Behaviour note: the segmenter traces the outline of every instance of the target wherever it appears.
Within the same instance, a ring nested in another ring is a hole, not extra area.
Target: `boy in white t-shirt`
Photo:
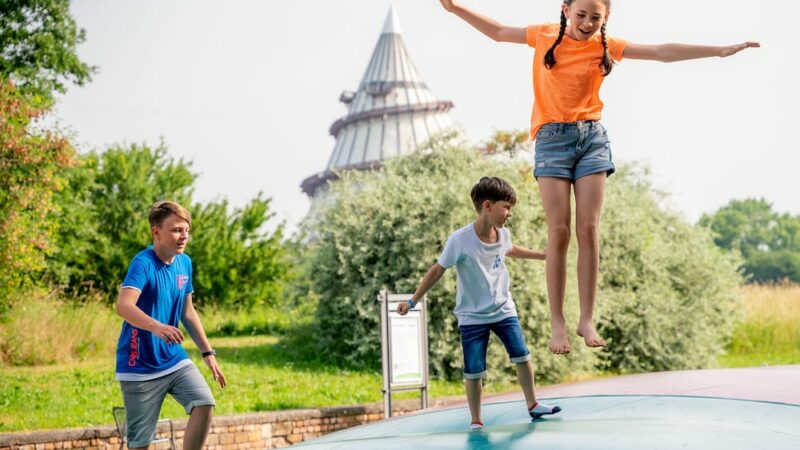
[[[397,312],[404,316],[437,283],[447,268],[455,266],[457,275],[457,297],[454,312],[458,319],[464,358],[464,372],[466,393],[472,418],[471,429],[484,427],[480,415],[482,380],[486,375],[486,353],[490,332],[494,332],[503,343],[512,362],[516,364],[517,377],[527,402],[529,415],[535,419],[560,412],[560,407],[537,403],[534,391],[534,379],[530,353],[524,342],[515,306],[509,290],[510,280],[504,257],[545,260],[545,254],[512,244],[509,230],[503,226],[511,216],[516,197],[515,191],[508,183],[498,177],[484,177],[472,188],[471,196],[478,214],[475,221],[451,234],[439,259],[426,273],[412,297],[405,303],[398,304]]]

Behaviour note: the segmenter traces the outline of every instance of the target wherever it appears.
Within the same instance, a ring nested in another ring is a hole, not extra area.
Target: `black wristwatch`
[[[203,352],[202,353],[202,357],[205,358],[209,356],[215,356],[216,354],[217,353],[213,350],[209,350],[211,351]]]

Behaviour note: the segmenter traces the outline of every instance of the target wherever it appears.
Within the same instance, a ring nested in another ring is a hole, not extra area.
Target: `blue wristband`
[[[410,307],[410,309],[411,309],[415,308],[416,304],[417,303],[412,300],[413,299],[409,299],[408,301],[407,299],[407,303]]]

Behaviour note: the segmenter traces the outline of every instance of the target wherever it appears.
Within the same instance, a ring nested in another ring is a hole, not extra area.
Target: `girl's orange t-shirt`
[[[599,91],[604,78],[600,64],[603,53],[601,37],[599,33],[587,41],[577,41],[565,35],[555,51],[556,64],[551,70],[545,67],[543,61],[545,55],[558,37],[560,24],[542,24],[527,27],[527,44],[535,49],[533,61],[533,74],[534,104],[531,119],[531,140],[535,138],[542,125],[549,123],[558,123],[600,119],[603,103],[599,97]],[[622,61],[626,41],[607,36],[608,51],[614,61]]]

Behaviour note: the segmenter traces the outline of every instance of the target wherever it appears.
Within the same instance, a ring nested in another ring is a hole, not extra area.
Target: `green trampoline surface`
[[[486,426],[480,430],[469,430],[470,415],[466,407],[433,411],[395,418],[334,433],[296,446],[305,449],[601,449],[657,449],[700,448],[709,450],[718,448],[739,449],[800,449],[800,405],[726,398],[661,395],[599,395],[546,399],[547,403],[561,405],[562,413],[531,421],[521,400],[483,405],[481,414]]]

